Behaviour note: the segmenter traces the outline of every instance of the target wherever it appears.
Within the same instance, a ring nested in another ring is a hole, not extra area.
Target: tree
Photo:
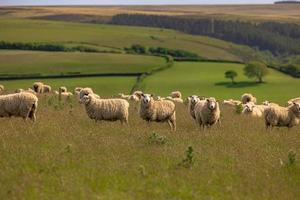
[[[256,61],[251,61],[253,62],[249,62],[244,68],[244,74],[249,78],[256,78],[259,84],[263,82],[263,77],[265,77],[269,72],[268,68],[267,67],[264,63]]]
[[[231,79],[232,83],[235,84],[234,78],[238,76],[237,72],[233,70],[229,70],[225,72],[225,78]]]

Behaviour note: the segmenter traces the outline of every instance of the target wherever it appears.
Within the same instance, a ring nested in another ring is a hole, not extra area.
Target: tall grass
[[[299,153],[300,149],[299,126],[289,130],[282,128],[267,132],[261,119],[251,119],[238,115],[232,110],[222,109],[222,120],[221,127],[214,127],[205,132],[201,131],[191,119],[185,105],[176,105],[178,131],[170,132],[167,124],[152,123],[148,124],[138,117],[138,105],[131,104],[129,126],[122,126],[117,122],[102,122],[96,123],[88,118],[83,107],[75,100],[59,105],[55,98],[41,96],[37,115],[38,119],[35,124],[14,118],[0,118],[0,199],[7,199],[297,199],[300,194],[300,189],[299,185],[300,175]],[[193,150],[193,163],[189,168],[177,166],[187,156],[186,151],[190,145]],[[156,137],[164,137],[165,143],[148,142],[155,132]]]

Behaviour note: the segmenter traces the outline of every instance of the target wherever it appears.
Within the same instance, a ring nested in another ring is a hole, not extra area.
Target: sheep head
[[[90,103],[92,99],[92,95],[86,95],[82,97],[79,101],[80,104],[85,104],[86,105]]]
[[[211,110],[215,110],[217,107],[217,102],[215,98],[211,97],[206,99],[207,103],[207,107]]]
[[[153,99],[153,95],[151,94],[143,94],[145,93],[141,94],[143,104],[144,103],[145,104],[149,104]]]

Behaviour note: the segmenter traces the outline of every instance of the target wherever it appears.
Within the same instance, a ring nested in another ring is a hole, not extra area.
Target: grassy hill
[[[266,84],[258,84],[254,83],[254,80],[250,80],[243,75],[243,65],[239,64],[223,63],[225,64],[217,63],[176,62],[173,67],[164,71],[155,74],[145,79],[144,84],[144,88],[147,92],[151,92],[155,94],[164,96],[169,94],[171,91],[178,90],[182,91],[185,96],[187,95],[196,94],[204,96],[214,96],[223,99],[234,98],[239,99],[242,94],[246,92],[250,92],[254,94],[258,97],[259,102],[266,100],[284,103],[289,99],[296,96],[299,96],[299,92],[300,79],[294,78],[271,69],[270,70],[270,74],[265,78]],[[232,85],[229,80],[224,78],[224,72],[231,69],[239,73],[236,80],[239,84]]]
[[[0,19],[0,26],[5,28],[0,29],[0,36],[1,40],[9,42],[38,42],[57,43],[67,45],[85,45],[106,50],[121,50],[125,47],[129,47],[133,44],[141,44],[145,46],[154,47],[160,46],[172,49],[179,49],[189,51],[197,54],[202,57],[210,59],[235,60],[241,60],[240,56],[234,53],[236,49],[242,47],[231,43],[220,40],[207,37],[190,35],[174,31],[155,28],[149,28],[122,26],[90,24],[71,23],[52,21],[33,20],[21,19]]]
[[[0,11],[2,17],[16,17],[20,18],[43,17],[62,20],[73,21],[101,22],[114,15],[123,13],[132,14],[134,13],[139,14],[164,15],[177,16],[192,16],[194,17],[211,16],[224,19],[233,20],[231,19],[258,21],[262,20],[267,21],[300,22],[300,17],[299,13],[300,5],[274,5],[270,4],[268,5],[184,5],[178,6],[174,5],[160,6],[89,6],[51,6],[21,7],[13,7],[1,8]]]
[[[45,76],[50,75],[73,74],[90,74],[113,73],[142,73],[154,68],[159,68],[165,65],[166,63],[165,59],[160,57],[148,56],[128,55],[122,54],[96,53],[66,52],[51,52],[29,51],[0,50],[0,76],[20,75],[33,74],[37,74]]]

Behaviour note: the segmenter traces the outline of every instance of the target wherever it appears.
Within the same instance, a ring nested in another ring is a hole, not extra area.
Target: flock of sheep
[[[146,94],[140,91],[137,91],[130,95],[118,94],[115,98],[107,99],[102,99],[99,95],[95,94],[91,88],[84,88],[78,87],[74,89],[74,93],[68,92],[66,87],[60,87],[58,91],[52,91],[52,87],[41,82],[35,82],[32,87],[26,90],[20,89],[16,90],[14,94],[0,95],[0,117],[9,117],[13,116],[17,117],[28,118],[34,121],[36,120],[36,113],[38,102],[37,94],[44,93],[52,93],[58,96],[59,100],[64,100],[76,96],[79,102],[85,106],[86,112],[89,118],[98,121],[102,120],[113,121],[119,120],[122,123],[128,124],[129,112],[129,102],[138,102],[140,106],[139,111],[139,116],[148,122],[167,122],[172,130],[176,131],[176,110],[175,112],[176,103],[185,103],[179,91],[172,92],[170,96],[163,98],[158,96],[156,97],[150,94]],[[222,106],[230,107],[235,109],[241,107],[243,115],[249,115],[253,117],[259,117],[264,118],[266,127],[283,126],[290,128],[298,124],[300,120],[300,98],[290,99],[286,108],[277,104],[266,101],[261,105],[256,104],[257,102],[256,98],[251,94],[247,93],[241,96],[241,101],[231,99],[222,101]],[[209,98],[192,95],[187,98],[188,110],[191,117],[199,126],[203,128],[212,126],[220,122],[220,107],[218,101],[212,97]],[[4,86],[0,85],[0,92],[4,90]]]

